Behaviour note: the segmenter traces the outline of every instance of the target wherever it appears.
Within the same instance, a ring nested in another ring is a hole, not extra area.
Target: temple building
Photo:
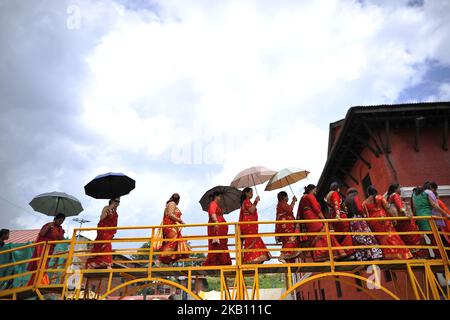
[[[326,206],[323,200],[328,191],[332,182],[336,181],[342,185],[341,193],[345,194],[346,190],[351,187],[356,188],[363,199],[367,196],[366,191],[368,186],[374,185],[380,193],[384,194],[391,183],[399,183],[402,187],[402,197],[406,202],[410,198],[414,187],[421,186],[427,181],[437,182],[439,197],[450,206],[450,153],[448,149],[449,134],[450,102],[436,102],[393,105],[367,106],[350,107],[344,119],[330,124],[328,151],[328,157],[319,181],[317,198],[325,211]],[[356,279],[324,279],[306,284],[297,292],[297,299],[313,300],[348,299],[373,299],[362,287],[367,285]],[[400,293],[402,299],[413,299],[412,289],[408,284],[406,272],[397,272],[386,267],[380,270],[381,283],[385,288]],[[372,292],[380,298],[390,299],[376,288]],[[359,272],[367,277],[375,271],[362,268]],[[439,274],[439,281],[442,286],[446,283],[444,278]],[[302,274],[303,279],[313,274]],[[418,280],[423,282],[419,272]]]

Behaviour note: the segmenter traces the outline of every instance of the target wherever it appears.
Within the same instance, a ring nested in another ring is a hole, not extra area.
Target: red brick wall
[[[300,296],[304,300],[315,300],[317,295],[317,300],[322,300],[322,296],[321,291],[324,290],[325,294],[325,300],[371,300],[374,299],[363,290],[359,291],[355,286],[346,283],[357,284],[356,279],[348,277],[339,277],[345,282],[340,282],[342,296],[338,297],[335,278],[329,277],[308,283],[300,288],[297,292],[297,298],[300,299]],[[396,272],[398,287],[402,289],[400,294],[395,288],[394,278],[387,282],[385,271],[381,271],[382,276],[381,281],[382,286],[389,290],[403,300],[413,300],[414,298],[413,292],[409,284],[406,273],[400,272]],[[392,298],[381,290],[379,288],[374,290],[368,290],[371,294],[379,299],[388,300],[392,300]],[[358,284],[367,290],[367,284],[364,281]],[[416,277],[422,286],[422,278],[417,272]],[[361,276],[368,278],[366,274],[362,273]]]
[[[370,162],[372,166],[370,170],[364,162],[358,159],[350,173],[361,183],[357,186],[351,178],[347,178],[345,182],[350,186],[358,189],[361,195],[363,194],[362,185],[362,179],[369,173],[372,182],[381,194],[385,193],[391,183],[397,182],[404,186],[414,186],[421,185],[428,180],[433,180],[439,185],[450,185],[450,151],[444,151],[442,148],[442,129],[429,129],[425,128],[421,130],[419,138],[420,151],[416,152],[414,148],[414,129],[391,129],[390,143],[391,145],[391,153],[387,154],[380,154],[378,158],[366,147],[361,154],[363,158]],[[389,158],[397,174],[397,179],[387,160],[386,156]],[[450,205],[450,200],[448,196],[441,199],[448,205]],[[385,143],[384,130],[380,134]],[[373,141],[370,145],[374,146]]]
[[[419,142],[420,152],[414,151],[414,130],[399,129],[397,130],[391,130],[392,160],[398,173],[401,184],[412,186],[419,185],[428,180],[433,180],[439,185],[450,184],[450,151],[444,151],[442,148],[442,129],[439,128],[435,129],[421,129],[419,137]]]
[[[371,164],[371,169],[359,159],[350,171],[351,175],[358,180],[359,186],[349,177],[345,180],[347,185],[358,189],[362,199],[364,199],[364,192],[362,186],[362,181],[367,174],[369,174],[373,185],[377,188],[380,194],[384,194],[391,183],[397,182],[404,186],[414,186],[421,185],[428,180],[433,180],[439,185],[450,185],[450,151],[442,150],[442,129],[422,129],[419,138],[420,151],[416,152],[414,148],[414,129],[391,129],[390,143],[392,152],[388,154],[380,154],[378,158],[367,148],[362,151],[361,156]],[[338,298],[335,281],[320,280],[310,283],[301,288],[302,298],[307,299],[314,299],[317,293],[317,299],[322,299],[321,290],[324,289],[326,299],[371,299],[366,293],[358,291],[354,286],[341,283],[342,298]],[[411,288],[406,289],[407,280],[405,273],[397,273],[399,286],[402,290],[400,298],[404,299],[413,297]],[[394,281],[386,281],[383,270],[382,285],[395,293]],[[450,206],[450,197],[442,197],[443,201]],[[386,156],[388,156],[396,172],[396,176],[391,168]],[[390,297],[383,293],[377,295],[386,299]],[[384,130],[380,134],[385,144]],[[346,281],[356,281],[351,278],[346,278]],[[374,142],[369,143],[375,148]]]

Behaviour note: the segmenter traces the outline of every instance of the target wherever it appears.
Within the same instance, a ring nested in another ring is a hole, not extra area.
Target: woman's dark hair
[[[367,190],[367,194],[370,196],[374,196],[378,195],[378,193],[377,189],[373,186],[372,185],[368,187]]]
[[[304,188],[304,191],[305,189],[304,194],[308,194],[317,187],[313,184],[310,184],[308,185]]]
[[[394,193],[395,193],[398,188],[399,190],[400,185],[396,183],[397,184],[391,184],[389,187],[387,194],[389,196]]]
[[[108,203],[110,205],[114,202],[115,202],[116,199],[120,197],[114,197],[110,199]],[[119,199],[118,202],[120,202]]]
[[[0,237],[4,237],[3,236],[10,233],[10,230],[8,229],[1,229],[0,232]]]
[[[358,210],[356,204],[354,200],[354,197],[358,195],[358,193],[357,189],[353,188],[349,188],[347,191],[347,196],[344,202],[347,208],[347,217],[349,218],[353,218],[357,213],[358,215]]]
[[[332,184],[331,182],[330,189],[330,190],[334,191],[338,191],[337,190],[340,186],[338,182],[333,182]]]
[[[208,198],[209,202],[210,203],[215,200],[215,197],[222,195],[222,192],[218,191],[214,191],[213,193],[209,194]]]
[[[247,195],[251,190],[252,192],[252,188],[248,187],[247,187],[242,191],[241,198],[241,207],[244,201],[247,197]]]
[[[434,182],[433,181],[429,182],[429,189],[433,189],[437,190],[438,189],[438,185]]]
[[[354,195],[358,194],[358,190],[355,188],[349,188],[347,191],[347,197],[351,195],[356,194]]]
[[[413,190],[413,194],[417,196],[423,193],[424,192],[424,188],[420,186],[416,187]]]
[[[166,203],[167,204],[173,201],[174,202],[177,204],[179,203],[180,199],[180,198],[179,194],[175,193],[174,193]]]
[[[59,213],[55,216],[54,220],[61,219],[59,218],[65,219],[66,217],[63,213]]]
[[[278,201],[280,201],[284,200],[284,198],[288,196],[287,192],[283,191],[279,192],[277,195]]]

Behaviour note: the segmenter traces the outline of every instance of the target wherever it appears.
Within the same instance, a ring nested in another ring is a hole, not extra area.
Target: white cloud
[[[104,202],[87,198],[81,188],[96,175],[110,171],[123,171],[137,180],[137,189],[124,198],[119,211],[121,225],[142,225],[159,224],[166,199],[175,191],[182,195],[181,207],[188,223],[207,220],[197,203],[203,192],[217,184],[228,184],[238,172],[249,166],[262,165],[276,169],[292,166],[303,167],[311,171],[310,179],[295,186],[296,192],[306,183],[316,183],[326,159],[328,123],[343,117],[348,107],[354,105],[393,103],[404,89],[422,81],[427,69],[427,59],[449,64],[449,11],[447,1],[425,2],[424,8],[407,8],[404,3],[374,2],[364,5],[348,1],[286,1],[281,4],[271,1],[184,2],[186,1],[158,1],[159,15],[143,10],[128,10],[110,1],[78,2],[82,14],[81,29],[69,35],[76,35],[74,44],[67,40],[67,30],[58,38],[63,52],[77,52],[75,57],[58,56],[51,62],[59,68],[81,74],[67,83],[77,88],[73,97],[61,97],[59,101],[80,101],[81,114],[73,115],[83,133],[83,140],[76,135],[61,141],[52,134],[34,136],[35,144],[49,139],[47,156],[59,153],[58,145],[69,151],[67,156],[59,156],[60,166],[52,164],[37,172],[33,165],[36,160],[46,161],[42,153],[34,154],[24,167],[17,168],[11,193],[27,189],[25,199],[38,189],[62,189],[80,198],[85,206],[84,216],[96,223]],[[273,219],[275,192],[264,193],[261,185],[261,219]],[[442,84],[440,98],[448,99],[448,86]],[[13,134],[33,135],[20,127]],[[50,45],[41,50],[45,53],[54,52]],[[77,61],[77,68],[69,68],[73,60]],[[40,94],[52,98],[51,90]],[[232,214],[228,219],[236,220],[238,215]],[[19,56],[19,62],[29,58]],[[45,75],[47,66],[39,73]]]

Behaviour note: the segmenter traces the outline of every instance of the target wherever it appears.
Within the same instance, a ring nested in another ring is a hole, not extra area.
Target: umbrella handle
[[[255,189],[257,196],[259,196],[258,193],[255,181],[254,182],[254,178],[253,175],[251,175],[253,182],[254,185],[253,185]]]
[[[293,191],[290,184],[288,185],[293,195],[294,197],[295,195]]]
[[[291,191],[293,195],[294,197],[295,195],[292,189],[288,179],[287,178],[286,176],[285,178]]]
[[[55,217],[58,212],[59,199],[61,198],[57,197],[57,200],[55,210]]]

